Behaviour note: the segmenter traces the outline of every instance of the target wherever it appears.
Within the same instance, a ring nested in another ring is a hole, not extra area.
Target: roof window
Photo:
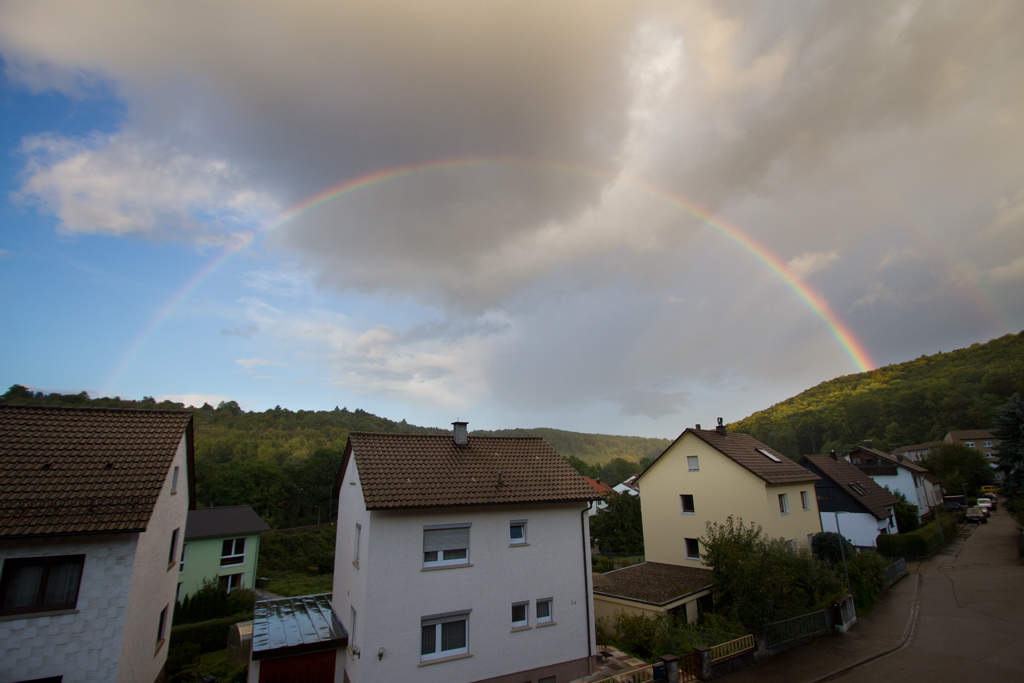
[[[763,448],[756,448],[756,450],[770,459],[775,462],[781,463],[782,461],[776,456],[769,452]]]

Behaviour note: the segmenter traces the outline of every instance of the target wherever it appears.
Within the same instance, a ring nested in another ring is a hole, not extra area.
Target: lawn
[[[333,588],[333,574],[323,574],[311,575],[307,573],[302,573],[279,570],[265,572],[269,582],[266,591],[285,597],[331,593]]]

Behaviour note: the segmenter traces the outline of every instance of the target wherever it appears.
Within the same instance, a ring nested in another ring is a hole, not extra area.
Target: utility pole
[[[840,537],[840,542],[841,556],[843,561],[845,578],[849,593],[852,595],[852,590],[849,578],[847,564],[845,556],[845,538],[842,536],[838,520],[838,512],[834,512],[837,528],[837,532]]]

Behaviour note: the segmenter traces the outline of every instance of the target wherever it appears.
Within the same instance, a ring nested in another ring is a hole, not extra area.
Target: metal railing
[[[747,651],[755,649],[756,646],[753,634],[748,634],[746,636],[717,645],[710,648],[710,655],[712,663]]]
[[[691,652],[678,658],[678,663],[679,679],[680,683],[687,683],[699,680],[699,665],[696,653]]]
[[[905,574],[907,574],[907,570],[905,558],[899,558],[892,564],[887,567],[885,571],[886,586],[890,585],[900,577]]]
[[[617,674],[601,680],[594,683],[646,683],[653,680],[654,675],[653,671],[654,665],[648,665],[648,666]]]
[[[831,628],[828,611],[824,609],[771,624],[766,630],[769,648],[804,637],[826,632]]]

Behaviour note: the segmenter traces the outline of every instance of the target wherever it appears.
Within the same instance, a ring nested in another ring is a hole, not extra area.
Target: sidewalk
[[[779,654],[755,666],[727,676],[728,683],[814,683],[827,680],[854,666],[882,656],[902,646],[910,635],[916,622],[920,576],[917,572],[917,563],[908,563],[909,573],[890,588],[880,602],[875,604],[867,615],[858,618],[858,623],[846,634],[837,633],[819,638],[808,644],[795,647]]]

